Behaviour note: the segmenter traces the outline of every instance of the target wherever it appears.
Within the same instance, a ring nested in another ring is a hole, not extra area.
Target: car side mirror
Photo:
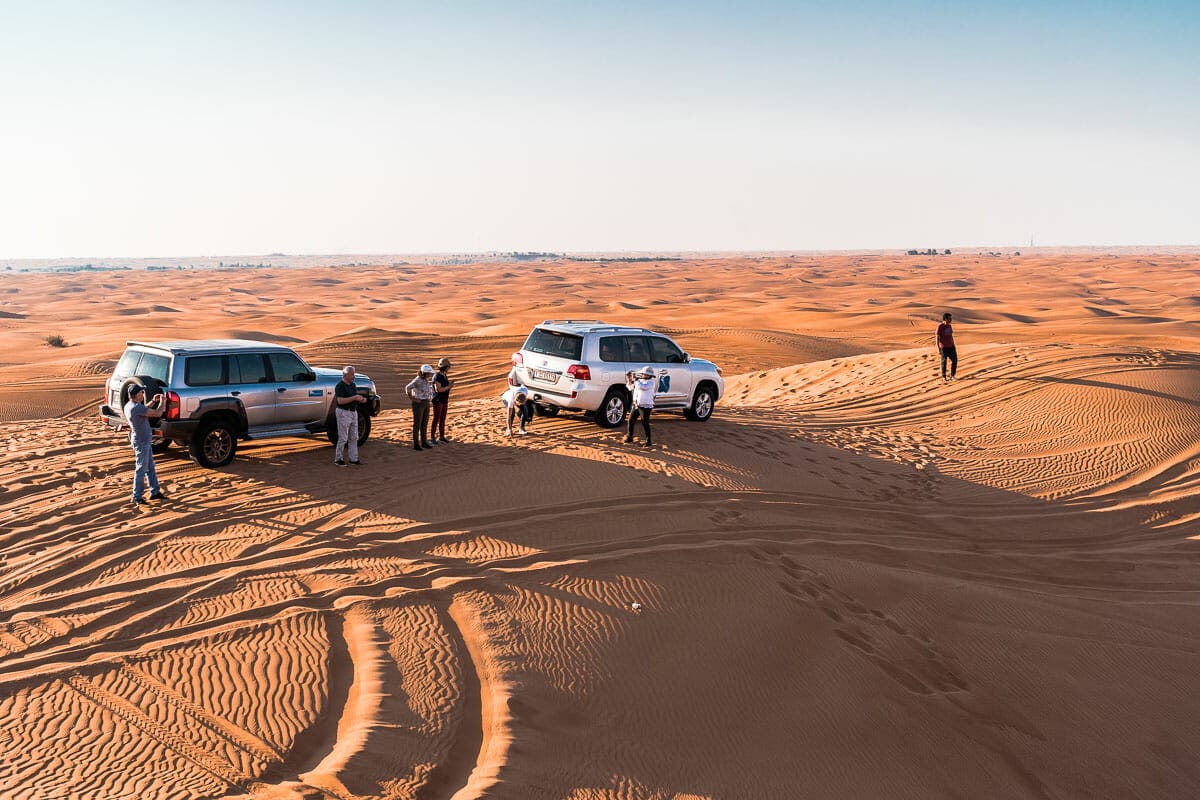
[[[690,356],[687,352],[683,353],[683,363],[690,363]]]
[[[310,382],[315,381],[317,376],[315,372],[310,371],[305,374],[305,380]]]

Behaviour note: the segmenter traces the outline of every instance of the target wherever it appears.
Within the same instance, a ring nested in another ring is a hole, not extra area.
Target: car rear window
[[[129,349],[125,351],[115,368],[114,373],[115,377],[122,379],[135,375],[138,362],[142,355],[141,351]]]
[[[185,383],[189,386],[208,386],[221,385],[225,383],[225,357],[220,355],[212,355],[210,356],[195,356],[187,359],[185,370]]]
[[[581,336],[544,329],[535,328],[528,338],[523,349],[534,353],[546,355],[572,360],[580,360],[582,352],[583,340]]]

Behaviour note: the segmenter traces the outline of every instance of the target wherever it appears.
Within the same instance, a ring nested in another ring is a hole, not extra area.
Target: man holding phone
[[[155,500],[166,499],[158,483],[152,447],[153,443],[153,434],[150,420],[162,417],[164,413],[162,406],[164,394],[160,393],[153,398],[148,405],[144,403],[145,388],[139,384],[134,384],[129,391],[129,399],[122,411],[131,428],[130,442],[135,454],[135,469],[132,502],[135,507],[145,504],[144,492],[147,481],[151,491],[148,499]]]

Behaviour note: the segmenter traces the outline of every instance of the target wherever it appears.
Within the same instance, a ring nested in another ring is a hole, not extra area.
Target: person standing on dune
[[[436,391],[432,400],[432,420],[430,430],[430,439],[444,443],[448,442],[445,429],[450,391],[455,382],[448,378],[447,373],[451,366],[450,359],[443,357],[438,360],[438,368],[433,380],[435,385]]]
[[[358,454],[359,423],[358,416],[358,406],[366,401],[365,397],[361,396],[354,381],[356,373],[355,367],[347,365],[342,372],[342,377],[335,387],[335,420],[337,428],[338,440],[335,446],[335,466],[343,466],[347,463],[343,456],[348,455],[350,465],[361,465]]]
[[[145,504],[144,492],[147,481],[151,491],[150,500],[166,499],[158,483],[152,447],[153,441],[150,420],[164,415],[161,405],[164,394],[157,394],[147,406],[143,401],[145,392],[143,385],[135,384],[128,391],[128,401],[122,410],[130,427],[130,443],[135,453],[135,470],[132,495],[132,502],[135,507]]]
[[[638,373],[626,372],[627,387],[632,399],[632,409],[629,416],[627,435],[624,440],[625,443],[632,443],[636,423],[640,416],[645,436],[643,447],[652,447],[652,438],[650,418],[654,407],[654,400],[658,382],[653,368],[647,364]]]
[[[941,356],[941,374],[943,381],[956,380],[956,375],[958,359],[953,336],[951,313],[947,312],[943,314],[943,320],[937,329],[936,338],[937,346]],[[951,362],[949,376],[947,376],[947,361]]]
[[[428,436],[428,426],[432,402],[435,392],[433,381],[434,371],[432,365],[426,364],[420,368],[420,372],[406,387],[405,391],[412,401],[413,419],[412,434],[413,446],[414,450],[430,449],[433,445]]]

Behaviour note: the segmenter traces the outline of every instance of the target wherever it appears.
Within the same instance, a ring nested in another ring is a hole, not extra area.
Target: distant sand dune
[[[1191,256],[986,258],[965,254],[924,264],[896,256],[719,259],[583,270],[572,264],[195,272],[131,273],[104,287],[95,275],[54,275],[0,276],[0,292],[19,280],[22,317],[3,320],[0,468],[0,796],[16,798],[456,798],[1077,797],[1194,797],[1200,776],[1189,742],[1200,741],[1200,704],[1191,688],[1200,660],[1200,442],[1200,319],[1179,286],[1200,275]],[[96,402],[125,341],[235,335],[290,343],[315,366],[353,364],[377,381],[385,403],[357,468],[335,468],[325,437],[244,442],[230,467],[204,471],[176,447],[157,459],[171,501],[133,512],[128,502],[132,455],[125,438],[95,420]],[[504,437],[497,400],[513,353],[537,320],[596,317],[669,331],[686,351],[723,367],[728,389],[706,424],[656,411],[654,448],[643,448],[575,413],[534,419],[529,436]],[[448,445],[414,452],[404,384],[442,354],[454,362]],[[955,312],[960,380],[943,384],[931,338],[942,310]],[[152,312],[138,300],[166,281],[181,312]],[[73,343],[66,351],[43,344],[51,331]],[[575,288],[546,295],[545,275]]]

